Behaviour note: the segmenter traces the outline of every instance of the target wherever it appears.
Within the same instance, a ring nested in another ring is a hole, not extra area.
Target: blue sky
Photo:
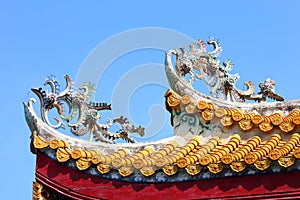
[[[149,27],[160,27],[177,31],[194,39],[201,38],[205,40],[210,36],[219,38],[223,46],[221,61],[231,57],[235,65],[233,72],[241,75],[238,86],[243,89],[243,82],[251,79],[257,85],[262,81],[269,77],[277,81],[276,91],[287,99],[296,99],[300,97],[299,88],[299,62],[300,33],[299,12],[300,2],[295,0],[283,1],[252,1],[169,1],[152,1],[144,2],[112,1],[108,2],[90,1],[75,2],[71,1],[12,1],[0,2],[0,27],[1,31],[0,46],[2,71],[1,86],[1,121],[2,127],[1,154],[1,176],[2,180],[1,191],[2,199],[30,199],[32,194],[32,182],[34,178],[35,157],[29,150],[29,141],[30,132],[25,122],[23,113],[22,102],[33,96],[30,92],[30,87],[39,87],[48,75],[54,74],[63,82],[63,74],[68,74],[75,79],[81,65],[96,46],[111,37],[122,32],[138,28]],[[111,90],[121,77],[129,71],[140,65],[151,63],[164,64],[164,52],[156,49],[143,49],[122,56],[111,64],[99,83],[99,89],[96,95],[97,100],[110,102],[112,97]],[[129,102],[130,114],[135,122],[146,126],[150,120],[148,110],[153,104],[164,104],[163,94],[167,89],[157,84],[151,84],[134,91]],[[157,138],[172,135],[170,126],[166,126]],[[107,51],[116,51],[108,47]],[[165,116],[169,117],[166,111]]]

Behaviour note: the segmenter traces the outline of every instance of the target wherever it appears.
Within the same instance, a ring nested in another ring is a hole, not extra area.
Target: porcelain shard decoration
[[[214,51],[208,51],[205,42],[200,39],[189,45],[190,49],[188,52],[183,47],[179,50],[175,49],[167,52],[166,59],[166,68],[173,68],[171,57],[173,53],[176,57],[176,63],[175,68],[176,74],[182,82],[182,84],[186,84],[187,86],[192,88],[194,83],[198,80],[203,80],[209,88],[211,97],[234,102],[245,102],[245,100],[266,101],[266,97],[279,101],[283,101],[283,98],[275,92],[275,82],[269,78],[259,84],[260,90],[256,96],[254,93],[254,86],[251,80],[244,83],[247,87],[246,91],[241,90],[236,87],[236,83],[241,76],[238,74],[231,74],[230,72],[233,68],[233,64],[231,60],[225,60],[222,66],[218,58],[222,51],[222,47],[218,40],[209,37],[206,44],[213,45]],[[176,88],[175,84],[178,84],[173,74],[173,78],[169,78],[170,86]],[[182,89],[182,85],[177,87]]]
[[[102,124],[98,122],[101,117],[98,111],[107,110],[111,110],[111,104],[88,101],[89,99],[95,91],[95,86],[90,83],[84,83],[79,89],[79,91],[74,91],[74,87],[70,78],[67,74],[65,77],[66,81],[66,88],[61,92],[61,87],[56,77],[52,75],[47,78],[43,86],[50,86],[50,90],[41,88],[32,88],[32,90],[38,97],[40,101],[40,115],[43,122],[55,129],[66,128],[65,122],[69,128],[70,126],[70,132],[77,136],[82,136],[89,133],[89,140],[99,141],[109,143],[114,143],[116,139],[120,138],[128,142],[133,143],[136,141],[130,137],[130,133],[136,133],[143,137],[145,133],[143,127],[135,126],[130,123],[126,117],[122,116],[115,119],[108,119],[106,124]],[[55,116],[54,119],[57,123],[53,124],[49,118],[49,111],[55,108],[59,116]],[[115,133],[109,131],[109,129],[114,123],[120,125],[120,130]]]

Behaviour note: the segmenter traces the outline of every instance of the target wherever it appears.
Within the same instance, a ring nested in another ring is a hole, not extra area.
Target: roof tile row
[[[193,99],[187,95],[183,96],[182,97],[171,90],[168,90],[165,95],[166,99],[166,106],[169,111],[173,109],[178,110],[184,109],[187,113],[192,114],[199,113],[202,118],[207,121],[211,120],[215,117],[220,119],[220,123],[225,127],[229,127],[236,123],[237,123],[242,130],[247,131],[251,130],[252,128],[257,127],[263,132],[269,132],[275,128],[273,127],[278,127],[282,132],[287,133],[293,131],[296,126],[300,125],[300,110],[296,109],[292,110],[289,114],[285,116],[281,113],[278,112],[268,116],[263,116],[259,114],[255,113],[243,113],[243,111],[239,109],[231,108],[221,108],[209,102],[204,101],[200,101],[195,103]]]
[[[300,135],[294,132],[287,141],[282,141],[280,134],[274,134],[267,141],[262,141],[259,136],[255,136],[244,142],[241,140],[240,136],[236,134],[232,136],[228,142],[223,145],[218,137],[212,137],[205,143],[202,142],[200,137],[196,136],[183,146],[179,146],[176,141],[170,142],[163,147],[156,151],[151,147],[147,147],[137,152],[131,153],[126,149],[119,149],[107,155],[102,154],[100,150],[70,149],[68,143],[62,140],[58,140],[44,141],[40,136],[34,136],[33,141],[33,146],[37,149],[50,148],[56,150],[56,157],[59,162],[65,162],[71,159],[76,160],[76,165],[79,170],[83,170],[87,169],[92,165],[96,165],[99,172],[103,174],[110,172],[111,169],[117,169],[122,176],[130,176],[135,170],[139,170],[145,176],[152,176],[158,169],[162,168],[167,175],[171,175],[176,174],[179,168],[184,168],[188,174],[194,175],[199,174],[204,165],[213,173],[218,173],[222,171],[225,165],[229,165],[234,172],[239,172],[245,169],[247,165],[254,165],[257,169],[262,170],[268,169],[272,161],[277,161],[281,167],[288,167],[294,164],[295,160],[300,158]]]

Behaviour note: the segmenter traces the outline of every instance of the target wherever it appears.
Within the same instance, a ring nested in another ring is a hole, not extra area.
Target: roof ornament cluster
[[[260,90],[257,95],[255,95],[254,86],[251,80],[244,83],[247,87],[247,91],[239,90],[235,85],[240,76],[239,74],[231,74],[230,72],[233,68],[233,64],[231,60],[226,60],[223,62],[223,66],[219,64],[218,58],[222,51],[222,47],[218,40],[214,38],[209,38],[206,43],[213,46],[213,51],[207,51],[205,42],[200,39],[189,45],[190,49],[188,52],[184,48],[180,48],[180,51],[176,49],[168,51],[166,61],[169,66],[171,59],[168,59],[173,53],[176,57],[176,72],[180,79],[187,83],[191,87],[196,80],[203,80],[208,86],[212,97],[234,102],[245,102],[245,100],[266,101],[266,96],[277,101],[282,101],[284,100],[280,95],[276,94],[274,86],[276,82],[268,78],[268,79],[259,84]]]
[[[89,140],[99,141],[109,143],[114,143],[116,139],[120,138],[128,142],[133,143],[136,141],[130,137],[130,133],[136,133],[143,137],[145,133],[144,128],[140,126],[136,127],[129,122],[127,118],[121,116],[113,120],[108,118],[107,124],[102,124],[97,121],[101,118],[99,111],[104,110],[111,110],[111,105],[106,103],[89,102],[89,99],[95,91],[95,86],[90,83],[85,83],[78,89],[84,92],[74,91],[71,79],[65,74],[66,84],[66,88],[61,92],[59,83],[55,76],[51,75],[45,80],[44,86],[50,86],[51,90],[50,92],[41,88],[33,88],[31,89],[38,97],[40,101],[40,114],[43,121],[51,127],[57,129],[61,128],[65,129],[65,124],[61,121],[65,121],[70,128],[71,133],[77,136],[82,136],[89,133]],[[59,117],[54,117],[56,124],[53,124],[49,118],[49,111],[54,108],[57,110]],[[117,133],[110,132],[109,129],[114,123],[120,124],[121,128]]]

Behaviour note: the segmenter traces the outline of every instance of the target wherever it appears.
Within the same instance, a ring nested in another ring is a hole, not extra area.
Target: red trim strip
[[[300,172],[290,172],[273,174],[239,177],[223,178],[188,182],[168,183],[158,183],[154,184],[144,183],[131,183],[108,180],[78,171],[67,167],[38,152],[37,156],[36,171],[36,180],[41,183],[62,194],[74,199],[146,199],[197,199],[220,198],[226,199],[231,198],[238,198],[242,199],[251,198],[257,199],[266,198],[279,198],[284,197],[295,198],[300,197]]]

